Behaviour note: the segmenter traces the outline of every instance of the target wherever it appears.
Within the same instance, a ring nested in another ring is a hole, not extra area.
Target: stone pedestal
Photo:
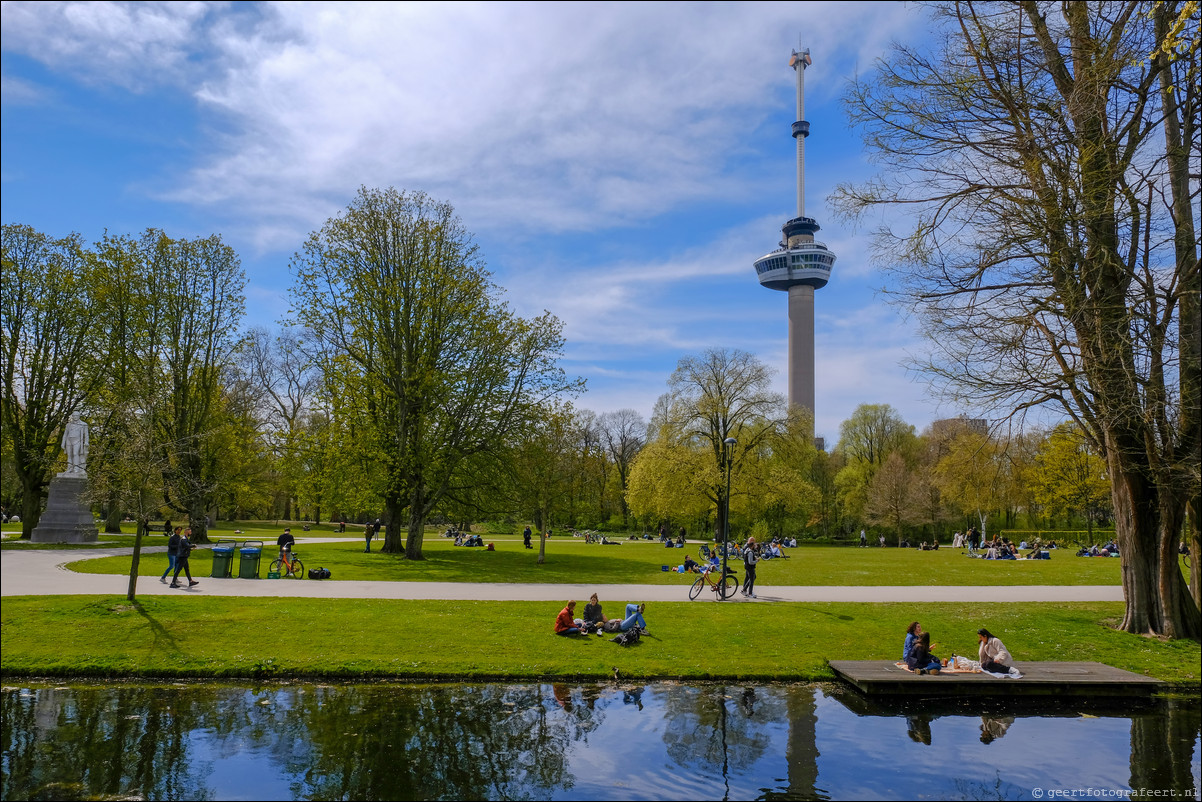
[[[31,543],[74,543],[97,542],[98,532],[87,500],[88,482],[86,476],[67,477],[60,474],[50,482],[47,506],[31,535]]]

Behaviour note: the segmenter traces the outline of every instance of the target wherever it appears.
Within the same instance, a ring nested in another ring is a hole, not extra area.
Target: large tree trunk
[[[27,540],[31,539],[32,532],[37,525],[42,511],[43,500],[45,495],[46,483],[33,481],[27,479],[22,482],[23,489],[21,517],[22,529],[21,539]]]
[[[121,526],[122,514],[119,500],[115,494],[110,496],[105,519],[104,530],[106,534],[122,534]]]
[[[1120,629],[1137,634],[1154,634],[1174,638],[1198,638],[1202,627],[1198,608],[1189,595],[1179,570],[1176,549],[1181,521],[1179,499],[1160,498],[1160,493],[1170,492],[1154,484],[1139,467],[1126,464],[1114,447],[1108,447],[1112,483],[1116,534],[1122,562],[1122,580],[1127,608]]]
[[[1200,549],[1202,545],[1202,536],[1200,536],[1199,515],[1202,511],[1202,499],[1195,490],[1189,502],[1188,509],[1189,524],[1187,545],[1189,549],[1188,563],[1190,568],[1189,578],[1190,592],[1196,606],[1202,609],[1202,567],[1199,563]]]
[[[412,493],[409,506],[408,527],[405,548],[405,555],[407,559],[416,560],[425,560],[422,550],[424,538],[425,512],[425,500],[424,495],[420,489],[415,489]],[[396,525],[390,521],[390,528]]]

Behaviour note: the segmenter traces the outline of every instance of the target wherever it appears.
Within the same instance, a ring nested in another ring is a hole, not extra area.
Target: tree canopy
[[[371,447],[384,464],[383,500],[389,522],[383,550],[402,551],[399,521],[407,510],[406,557],[421,560],[425,519],[443,497],[463,489],[504,454],[514,438],[554,399],[581,386],[556,366],[563,342],[560,322],[548,313],[527,321],[516,316],[502,303],[477,247],[450,204],[435,201],[423,193],[362,188],[347,209],[313,233],[292,261],[296,317],[314,336],[325,381],[364,406]]]
[[[1024,2],[1015,3],[946,2],[932,6],[942,39],[933,52],[897,44],[873,73],[853,82],[845,102],[883,174],[865,185],[839,187],[834,200],[848,216],[905,207],[906,216],[876,232],[877,251],[896,276],[901,300],[917,309],[933,347],[923,366],[960,404],[1012,412],[1053,404],[1077,423],[1107,460],[1123,567],[1127,630],[1197,638],[1202,630],[1198,599],[1187,591],[1177,569],[1177,545],[1187,501],[1198,497],[1202,378],[1199,353],[1198,183],[1189,181],[1190,163],[1197,164],[1198,26],[1168,42],[1182,5],[1176,2]]]
[[[0,370],[3,374],[3,388],[0,397],[0,423],[6,451],[12,455],[12,466],[21,486],[22,538],[29,538],[39,518],[55,462],[61,452],[59,437],[68,419],[86,400],[99,380],[99,339],[95,324],[100,315],[92,258],[77,235],[54,239],[23,225],[4,225],[0,237]]]

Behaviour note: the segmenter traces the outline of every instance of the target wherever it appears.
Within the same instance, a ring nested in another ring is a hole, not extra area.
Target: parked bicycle
[[[739,587],[739,582],[734,572],[729,570],[723,575],[721,569],[710,569],[703,572],[692,585],[689,592],[689,599],[694,600],[698,597],[703,589],[707,587],[723,599],[732,598]]]
[[[304,567],[302,562],[294,552],[283,550],[280,557],[271,563],[269,567],[269,573],[273,573],[277,574],[282,578],[285,576],[291,576],[295,578],[301,579],[305,578]]]

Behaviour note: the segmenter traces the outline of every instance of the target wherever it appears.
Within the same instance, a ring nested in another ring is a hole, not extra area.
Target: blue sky
[[[817,433],[833,445],[840,424],[860,403],[890,403],[917,428],[962,411],[939,407],[903,362],[925,348],[913,324],[877,292],[886,279],[871,262],[868,236],[835,220],[825,200],[837,183],[874,174],[855,131],[849,130],[839,102],[849,76],[868,75],[892,39],[918,43],[930,35],[920,8],[906,3],[588,4],[277,4],[4,2],[2,14],[2,218],[59,236],[76,230],[88,240],[158,227],[180,238],[218,233],[239,252],[248,278],[247,325],[271,325],[288,315],[289,259],[308,233],[349,203],[359,185],[422,190],[455,206],[513,307],[527,317],[547,309],[566,322],[565,370],[586,378],[589,390],[576,405],[602,412],[630,406],[648,417],[678,359],[714,346],[742,348],[778,369],[776,388],[785,393],[787,294],[760,288],[751,263],[777,245],[781,224],[794,215],[794,76],[787,59],[800,40],[814,56],[806,75],[807,212],[823,226],[818,236],[839,256],[829,284],[817,293]]]

